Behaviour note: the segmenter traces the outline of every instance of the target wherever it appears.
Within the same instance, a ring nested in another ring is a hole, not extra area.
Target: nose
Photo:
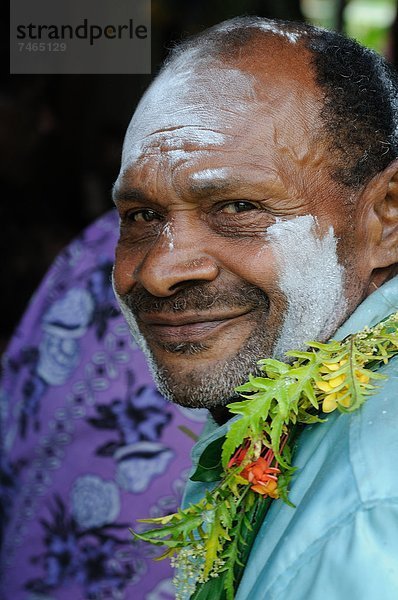
[[[148,292],[155,296],[162,297],[171,296],[184,287],[215,280],[219,272],[217,262],[203,247],[200,233],[195,227],[187,229],[185,226],[180,232],[175,224],[172,229],[167,224],[157,239],[151,246],[136,267],[133,276],[135,281],[140,283]]]

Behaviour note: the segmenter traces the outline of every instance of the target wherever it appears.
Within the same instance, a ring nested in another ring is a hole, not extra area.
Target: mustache
[[[237,309],[242,308],[267,310],[269,306],[268,296],[260,289],[248,283],[242,283],[238,285],[223,286],[221,290],[210,284],[193,285],[180,290],[170,297],[159,297],[151,295],[144,287],[137,288],[126,294],[118,296],[134,315],[146,313],[152,314],[157,313],[193,312],[205,311],[221,308]]]

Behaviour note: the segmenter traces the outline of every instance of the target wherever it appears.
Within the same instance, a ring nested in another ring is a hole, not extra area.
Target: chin
[[[257,366],[258,354],[249,352],[247,346],[239,348],[236,353],[222,360],[212,359],[201,360],[198,356],[190,356],[172,364],[167,365],[158,363],[152,354],[149,364],[156,384],[161,394],[170,401],[187,408],[203,408],[210,409],[226,406],[236,394],[235,388],[247,381],[249,374],[258,375],[262,372]]]

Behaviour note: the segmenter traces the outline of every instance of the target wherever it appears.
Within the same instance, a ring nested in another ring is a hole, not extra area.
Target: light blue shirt
[[[381,368],[380,372],[388,375],[388,381],[382,381],[380,391],[370,398],[357,412],[350,414],[331,413],[326,423],[308,426],[301,435],[293,463],[298,467],[289,496],[297,508],[291,508],[280,500],[273,503],[257,536],[235,599],[237,600],[398,600],[398,362],[395,358],[390,364]],[[371,326],[398,309],[398,276],[366,299],[333,337],[340,339],[367,326]],[[191,454],[195,466],[203,450],[211,441],[225,434],[229,424],[219,427],[211,420]],[[206,488],[206,484],[188,481],[183,505],[198,501]]]

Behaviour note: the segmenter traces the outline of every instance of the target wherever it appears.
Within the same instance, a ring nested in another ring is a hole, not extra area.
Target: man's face
[[[295,49],[284,46],[266,66],[245,68],[213,63],[195,68],[181,62],[158,78],[139,106],[127,132],[120,173],[115,190],[115,199],[122,221],[114,275],[114,286],[124,313],[138,342],[147,354],[161,392],[182,405],[214,407],[230,400],[235,386],[243,382],[262,356],[282,356],[286,350],[304,346],[307,340],[328,338],[361,298],[363,290],[361,265],[352,256],[351,248],[360,249],[360,239],[352,228],[338,187],[328,176],[326,147],[313,141],[320,122],[318,93],[305,60]]]

